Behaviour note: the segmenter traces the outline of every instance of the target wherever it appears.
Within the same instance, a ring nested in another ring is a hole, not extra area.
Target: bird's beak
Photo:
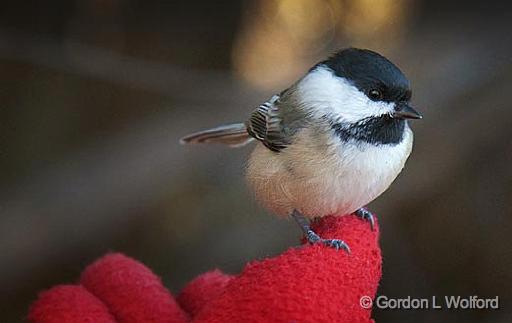
[[[402,103],[403,104],[398,104],[395,108],[395,110],[391,113],[391,117],[401,119],[422,119],[422,115],[410,106],[408,104]]]

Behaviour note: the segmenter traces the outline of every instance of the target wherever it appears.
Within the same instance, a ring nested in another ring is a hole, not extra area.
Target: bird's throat
[[[331,126],[337,136],[343,141],[356,141],[368,143],[374,145],[397,145],[403,140],[406,124],[406,120],[393,118],[387,115],[376,117],[372,117],[364,119],[355,123],[332,123]]]

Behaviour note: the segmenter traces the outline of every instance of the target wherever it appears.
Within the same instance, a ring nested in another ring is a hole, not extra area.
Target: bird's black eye
[[[368,96],[371,100],[376,101],[378,101],[382,99],[382,92],[380,90],[376,89],[372,89],[368,92]]]

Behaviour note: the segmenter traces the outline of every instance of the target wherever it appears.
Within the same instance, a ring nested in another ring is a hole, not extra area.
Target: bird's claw
[[[306,233],[306,237],[307,237],[309,243],[312,244],[321,243],[327,246],[335,249],[338,250],[342,249],[349,253],[350,253],[350,249],[348,245],[342,240],[338,239],[324,239],[322,238],[312,230],[308,230]]]
[[[351,252],[349,247],[345,241],[338,239],[321,239],[320,243],[321,242],[329,247],[336,249],[334,250],[338,250],[342,249],[349,253]]]
[[[359,208],[354,214],[363,220],[366,221],[370,223],[371,230],[374,231],[375,221],[374,216],[370,211],[365,208]]]
[[[349,253],[350,253],[350,249],[346,243],[342,240],[336,239],[326,239],[322,238],[315,232],[311,229],[309,224],[306,218],[298,211],[294,210],[291,215],[299,225],[305,235],[307,240],[310,244],[314,244],[321,243],[336,250],[342,249]]]

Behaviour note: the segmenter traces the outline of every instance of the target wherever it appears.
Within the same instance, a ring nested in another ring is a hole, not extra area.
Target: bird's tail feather
[[[240,147],[245,145],[254,140],[248,133],[245,124],[241,123],[225,125],[210,129],[205,130],[190,134],[180,139],[180,144],[216,143],[224,144],[232,147]]]

